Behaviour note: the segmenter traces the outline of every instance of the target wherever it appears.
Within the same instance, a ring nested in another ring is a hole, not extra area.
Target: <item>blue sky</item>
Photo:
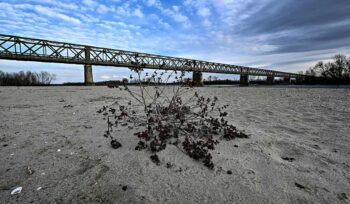
[[[0,33],[94,45],[120,49],[175,56],[272,69],[293,72],[306,69],[319,60],[328,60],[334,55],[339,53],[350,55],[350,4],[348,0],[258,0],[187,0],[183,1],[147,0],[84,0],[80,1],[62,0],[0,0]],[[0,60],[0,71],[12,72],[21,70],[48,71],[57,75],[57,83],[68,81],[83,81],[83,66],[75,65],[28,62],[20,62]],[[128,69],[94,66],[94,81],[119,79],[130,74]],[[217,75],[221,78],[233,78],[228,75]]]

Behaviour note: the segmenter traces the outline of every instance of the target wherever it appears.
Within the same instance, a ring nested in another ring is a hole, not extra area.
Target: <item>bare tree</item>
[[[54,79],[55,81],[56,76],[45,71],[43,71],[38,74],[39,82],[40,83],[45,85],[50,84]]]
[[[344,55],[338,54],[333,57],[333,61],[325,63],[321,61],[317,63],[314,67],[307,70],[305,74],[312,76],[320,76],[325,78],[336,79],[348,79],[350,76],[349,77],[350,70],[349,66],[350,62],[350,57],[349,59]]]

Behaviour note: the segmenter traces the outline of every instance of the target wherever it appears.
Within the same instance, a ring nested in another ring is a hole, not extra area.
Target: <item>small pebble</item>
[[[233,146],[237,148],[238,146],[239,145],[235,145]]]
[[[62,149],[57,149],[57,152],[60,152],[61,150]]]
[[[30,175],[34,174],[35,171],[29,166],[27,166],[27,173]]]
[[[229,170],[228,169],[227,174],[231,175],[233,173],[231,172],[233,171]]]
[[[125,185],[126,186],[122,186],[122,190],[125,191],[127,190],[127,186]]]

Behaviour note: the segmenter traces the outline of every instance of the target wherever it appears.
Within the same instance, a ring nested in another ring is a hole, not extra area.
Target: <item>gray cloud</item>
[[[336,48],[350,45],[350,2],[347,0],[305,0],[301,1],[289,0],[277,1],[269,2],[247,18],[243,20],[230,31],[241,36],[264,36],[262,43],[275,46],[277,48],[271,53],[297,52]]]

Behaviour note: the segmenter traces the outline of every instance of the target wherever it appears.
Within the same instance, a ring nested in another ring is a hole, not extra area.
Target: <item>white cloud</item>
[[[115,79],[113,80],[119,79],[128,78],[128,76],[122,75],[116,75],[114,74],[108,75],[104,74],[106,75],[100,75],[98,78],[105,80],[110,80]]]
[[[147,4],[150,6],[153,6],[159,10],[164,15],[171,18],[176,22],[180,23],[186,28],[192,27],[191,26],[191,22],[189,18],[184,14],[181,11],[181,7],[177,5],[174,5],[169,8],[167,8],[164,6],[163,6],[161,2],[157,0],[147,0]]]
[[[211,15],[211,13],[210,9],[205,7],[202,7],[197,10],[197,14],[202,17],[207,17]]]
[[[157,0],[146,0],[146,4],[149,6],[159,6],[160,4],[161,3]]]
[[[162,9],[163,13],[169,17],[170,17],[175,21],[181,23],[182,23],[183,26],[187,28],[191,27],[191,23],[188,17],[184,15],[178,11],[169,9]]]
[[[211,5],[215,8],[217,13],[219,14],[218,16],[218,20],[222,22],[224,25],[232,27],[235,26],[239,26],[242,20],[253,13],[254,13],[259,10],[264,6],[265,6],[267,2],[271,1],[273,0],[263,0],[259,1],[251,0],[210,0]],[[250,7],[250,6],[254,1],[254,7]]]
[[[83,21],[89,24],[93,24],[98,22],[101,20],[98,17],[90,15],[91,14],[87,14],[79,13],[77,11],[76,16],[79,17]]]
[[[193,3],[193,0],[185,0],[183,4],[187,6],[190,5],[194,4]]]
[[[98,4],[93,0],[82,0],[82,3],[89,7],[94,7]]]
[[[179,12],[179,7],[177,6],[172,6],[172,7],[175,12]]]
[[[46,15],[46,16],[55,18],[63,20],[70,23],[76,24],[80,24],[82,22],[79,19],[63,14],[55,11],[47,7],[45,7],[38,5],[40,6],[35,6],[34,9],[37,12],[42,15]]]
[[[205,19],[202,23],[202,25],[206,27],[210,27],[212,25],[211,21],[210,21],[207,19]]]
[[[144,17],[144,15],[140,8],[138,8],[134,10],[132,14],[137,17],[142,18]]]
[[[118,6],[116,9],[116,14],[120,15],[121,16],[128,16],[130,15],[129,8],[124,6]]]
[[[164,27],[164,28],[169,29],[171,27],[168,23],[164,22],[161,18],[160,20],[159,18],[158,23]]]
[[[109,12],[110,10],[108,7],[102,4],[100,4],[97,9],[97,12],[101,14],[103,14]]]
[[[103,75],[99,76],[99,78],[104,79],[111,79],[112,77],[113,76],[106,75]]]

